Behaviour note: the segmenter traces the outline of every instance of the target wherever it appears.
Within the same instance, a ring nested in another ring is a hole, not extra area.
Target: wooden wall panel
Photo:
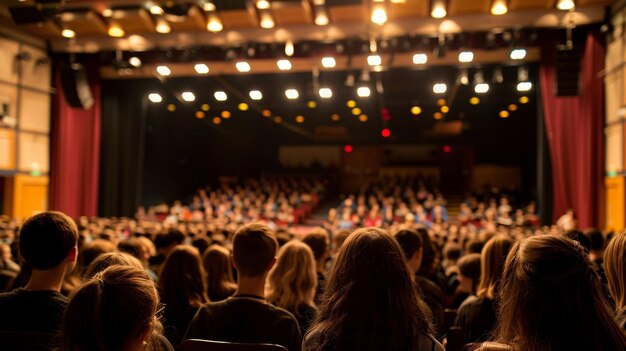
[[[625,100],[624,91],[624,75],[623,70],[618,68],[622,61],[623,51],[623,45],[621,40],[616,40],[609,44],[606,51],[605,66],[610,73],[605,76],[605,95],[606,117],[606,122],[610,123],[619,119],[618,110],[622,107]]]
[[[15,131],[8,129],[0,129],[0,170],[13,170],[15,167]]]
[[[18,138],[19,148],[19,160],[18,162],[19,170],[25,172],[30,172],[37,169],[43,173],[47,173],[49,169],[49,140],[48,136],[21,132]]]
[[[626,226],[625,220],[626,214],[626,193],[625,178],[620,176],[621,177],[605,178],[606,200],[606,215],[605,230],[613,230],[622,231]]]
[[[12,216],[18,218],[25,219],[35,214],[48,210],[48,192],[49,178],[44,176],[37,177],[22,175],[17,175],[12,178],[8,178],[11,187],[13,197]]]
[[[50,129],[50,95],[45,93],[35,92],[37,91],[23,90],[20,107],[20,114],[19,118],[20,122],[20,129],[27,131],[33,131],[45,133],[49,133]]]
[[[15,63],[15,58],[19,50],[19,44],[15,42],[1,38],[0,39],[0,80],[11,83],[17,83],[17,73]]]
[[[22,49],[23,52],[27,52],[31,58],[22,64],[22,75],[21,83],[25,86],[43,90],[49,91],[51,83],[51,61],[45,52],[35,48],[24,46]]]
[[[605,130],[605,145],[606,149],[605,166],[605,170],[607,173],[612,172],[619,172],[624,169],[623,158],[623,125],[620,123],[608,126]]]

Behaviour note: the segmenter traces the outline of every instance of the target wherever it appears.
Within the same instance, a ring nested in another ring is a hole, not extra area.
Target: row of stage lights
[[[221,32],[224,28],[214,3],[210,1],[198,1],[204,11],[206,20],[206,29],[211,32]],[[276,24],[271,9],[271,4],[269,0],[256,0],[254,4],[258,15],[258,20],[260,28],[269,29],[274,28]],[[149,1],[145,6],[154,18],[155,32],[166,34],[171,32],[171,28],[168,22],[164,17],[165,12],[162,6]],[[372,0],[370,20],[375,24],[382,25],[387,22],[387,0]],[[329,25],[330,21],[325,0],[313,0],[313,7],[314,23],[319,26]],[[117,38],[126,36],[126,32],[114,18],[112,9],[105,9],[100,13],[104,18],[108,18],[108,35]],[[448,11],[445,0],[431,0],[430,16],[437,19],[446,18]],[[503,15],[508,13],[508,0],[492,0],[490,11],[492,15]],[[575,0],[558,0],[555,7],[560,10],[571,10],[575,8]],[[62,27],[61,33],[63,37],[74,38],[76,33],[68,28]],[[407,0],[388,0],[392,3],[405,3]],[[63,13],[60,18],[63,19]]]
[[[373,53],[367,57],[367,64],[375,71],[382,71],[382,58],[379,54]],[[526,58],[527,52],[526,48],[515,48],[510,51],[509,56],[512,61],[520,61]],[[458,59],[459,63],[464,64],[472,63],[474,59],[474,55],[473,51],[467,50],[459,52]],[[235,62],[235,67],[238,72],[243,73],[248,73],[252,71],[252,65],[246,60],[240,60]],[[424,52],[418,52],[413,55],[413,65],[425,65],[428,61],[428,54]],[[323,68],[327,69],[331,69],[335,68],[337,64],[335,58],[331,56],[326,56],[321,58],[320,63]],[[276,61],[277,68],[281,71],[290,71],[292,68],[292,62],[287,58],[281,58]],[[194,69],[198,75],[207,75],[210,71],[210,67],[205,63],[195,63]],[[156,67],[156,73],[163,77],[171,76],[172,72],[171,68],[166,65],[160,65]],[[129,59],[130,66],[139,67],[143,64],[138,57],[134,56]],[[285,47],[285,53],[289,56],[293,55],[293,43],[288,42]],[[289,49],[290,45],[292,49]]]
[[[368,121],[368,116],[359,108],[354,100],[349,100],[346,104],[351,114],[358,118],[360,122],[364,123]],[[446,100],[442,98],[437,101],[440,111],[435,112],[432,117],[436,120],[441,120],[449,111]],[[503,119],[509,118],[512,113],[518,110],[518,105],[515,103],[511,103],[504,109],[498,112],[498,116]],[[215,125],[220,125],[225,120],[231,119],[232,115],[230,111],[224,110],[219,115],[212,117],[211,122]],[[210,109],[209,104],[202,104],[201,109],[195,112],[195,117],[201,120],[205,118],[206,114]],[[419,117],[422,113],[422,108],[416,105],[410,108],[410,112],[413,117]],[[381,137],[386,138],[391,137],[391,131],[388,127],[381,130]],[[305,122],[305,118],[301,113],[293,119],[297,124],[301,124]],[[273,115],[269,109],[264,109],[261,113],[263,117],[268,118],[272,117]],[[387,110],[383,107],[383,120],[388,122],[391,118]],[[527,104],[531,100],[526,96],[519,97],[519,104]],[[240,111],[247,111],[249,108],[248,104],[241,102],[238,107]],[[478,105],[481,100],[477,97],[472,97],[469,101],[471,105]],[[339,114],[335,113],[331,115],[332,122],[339,122],[341,118]],[[273,116],[273,123],[281,124],[284,119],[280,116]],[[167,107],[168,111],[172,112],[176,112],[176,105],[170,103]],[[309,101],[308,108],[315,108],[317,104],[313,101]]]

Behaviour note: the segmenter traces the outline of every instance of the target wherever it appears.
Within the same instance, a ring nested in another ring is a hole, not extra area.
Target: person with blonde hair
[[[516,243],[509,253],[502,277],[502,283],[499,293],[498,318],[496,340],[500,346],[488,345],[480,350],[503,350],[501,344],[514,351],[566,351],[574,350],[597,351],[624,351],[626,347],[626,335],[616,322],[603,295],[599,278],[584,248],[576,242],[561,236],[544,235],[531,237]]]
[[[341,248],[335,264],[330,274],[322,303],[318,314],[305,338],[303,348],[308,351],[337,351],[342,350],[365,351],[396,351],[400,350],[423,351],[443,351],[443,347],[432,336],[432,330],[425,304],[422,303],[400,246],[389,233],[382,229],[371,227],[358,229],[349,236]]]
[[[501,276],[506,258],[509,251],[513,244],[512,240],[506,236],[502,235],[497,235],[490,239],[485,245],[481,253],[481,269],[480,280],[477,289],[476,296],[470,296],[463,302],[459,308],[455,323],[455,325],[462,328],[465,342],[470,343],[479,342],[488,340],[495,325],[496,321],[496,308],[495,303],[501,280]]]
[[[626,331],[626,231],[612,238],[607,247],[604,253],[604,267],[608,283],[609,291],[615,303],[616,318],[622,329]]]
[[[276,266],[270,271],[268,279],[269,287],[267,298],[269,302],[290,312],[296,317],[301,330],[302,335],[306,334],[312,321],[317,313],[317,309],[313,301],[317,282],[314,256],[310,247],[300,241],[292,240],[283,246],[279,251]]]
[[[204,253],[202,258],[204,267],[207,277],[207,293],[210,300],[211,301],[215,302],[224,300],[230,296],[233,295],[238,285],[234,281],[230,255],[230,251],[222,246],[214,244],[209,247]]]
[[[90,279],[98,273],[103,271],[109,267],[114,265],[129,266],[135,267],[141,269],[145,269],[141,261],[134,257],[129,254],[121,252],[112,252],[99,255],[86,269],[83,276],[84,279]]]
[[[179,245],[174,248],[165,261],[158,281],[158,285],[162,301],[165,305],[164,317],[166,327],[172,331],[167,330],[166,337],[175,345],[180,343],[185,332],[196,312],[201,306],[209,302],[206,292],[206,280],[201,258],[197,249],[188,245]]]
[[[155,285],[145,270],[136,267],[114,265],[97,274],[72,294],[64,318],[61,334],[62,351],[151,351],[174,350],[161,333],[162,327],[158,317],[159,307],[159,298]]]

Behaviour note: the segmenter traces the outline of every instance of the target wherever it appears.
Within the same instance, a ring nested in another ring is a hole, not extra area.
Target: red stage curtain
[[[543,48],[540,75],[546,130],[551,156],[553,180],[553,220],[557,219],[571,207],[578,216],[579,228],[599,225],[598,210],[602,181],[604,153],[603,136],[604,105],[604,91],[603,78],[597,76],[604,68],[605,50],[599,33],[591,32],[587,34],[581,64],[581,88],[579,96],[569,97],[555,97],[555,52],[554,43]]]
[[[101,112],[100,95],[100,87],[97,79],[90,78],[90,84],[95,103],[91,108],[86,110],[71,107],[65,99],[58,68],[55,73],[55,83],[56,93],[53,100],[52,123],[50,198],[50,209],[61,211],[73,217],[83,216],[93,216],[97,215],[98,194],[100,139],[100,116]]]

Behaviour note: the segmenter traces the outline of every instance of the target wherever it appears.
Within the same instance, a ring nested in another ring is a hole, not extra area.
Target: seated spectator
[[[113,242],[101,239],[96,239],[84,245],[79,253],[78,258],[78,268],[83,276],[86,270],[96,258],[103,254],[113,252],[116,250],[116,246]]]
[[[558,351],[573,350],[599,351],[604,350],[625,350],[626,335],[615,321],[603,297],[599,280],[585,251],[579,244],[561,237],[553,236],[535,236],[516,243],[508,256],[502,279],[502,284],[499,297],[497,341],[509,346],[511,350],[537,351],[544,350]],[[488,351],[494,348],[483,348]]]
[[[304,348],[309,351],[354,350],[432,350],[443,351],[443,347],[431,336],[431,326],[414,284],[407,263],[403,257],[402,250],[393,237],[383,230],[375,228],[361,228],[350,235],[341,249],[336,263],[331,272],[319,313],[304,341]]]
[[[457,264],[458,270],[457,280],[459,281],[456,298],[453,307],[457,307],[461,303],[466,299],[469,299],[476,294],[478,283],[480,279],[481,265],[481,254],[469,254],[460,258]],[[460,300],[463,296],[464,300]]]
[[[584,232],[585,236],[589,238],[590,246],[590,259],[596,269],[601,281],[603,290],[610,301],[612,298],[608,288],[608,283],[605,271],[603,257],[604,256],[605,244],[604,234],[600,230],[593,228],[588,229]]]
[[[324,289],[326,277],[325,275],[326,271],[326,263],[330,257],[329,239],[328,232],[324,229],[320,227],[315,228],[304,237],[303,242],[310,247],[315,257],[317,281],[316,286],[315,303],[318,304],[321,302],[321,297]]]
[[[86,280],[90,279],[98,273],[103,271],[107,268],[114,265],[129,266],[135,267],[141,269],[145,269],[140,261],[134,257],[128,254],[120,252],[109,252],[101,255],[97,257],[85,271],[83,278]]]
[[[80,351],[132,351],[137,350],[160,351],[173,351],[172,347],[161,334],[162,327],[157,315],[159,304],[158,294],[153,282],[145,270],[134,267],[124,266],[112,266],[99,273],[74,292],[67,307],[62,330],[62,338],[63,350]]]
[[[233,296],[224,301],[211,303],[200,309],[194,317],[183,339],[205,339],[221,341],[245,343],[268,343],[282,345],[290,351],[299,351],[301,347],[301,335],[297,321],[289,312],[267,303],[264,290],[268,273],[276,261],[275,257],[277,248],[277,243],[270,228],[261,224],[252,224],[241,227],[235,234],[233,240],[233,262],[238,272],[239,280],[237,290]]]
[[[481,254],[481,276],[477,291],[477,297],[470,296],[459,308],[455,323],[455,325],[463,329],[465,343],[471,343],[485,341],[489,338],[496,321],[495,299],[499,288],[502,272],[507,255],[513,243],[508,237],[500,235],[494,237],[487,242]]]
[[[622,233],[615,236],[609,243],[604,253],[604,263],[606,275],[608,282],[608,287],[615,303],[616,318],[622,329],[626,331],[626,233]]]
[[[203,263],[205,271],[207,275],[207,289],[208,297],[211,301],[215,302],[224,300],[235,293],[237,286],[233,277],[230,253],[226,248],[218,245],[211,245],[205,252],[203,256]]]
[[[32,273],[26,286],[7,293],[0,294],[0,331],[48,334],[52,335],[57,332],[61,324],[63,314],[68,302],[67,298],[60,293],[65,275],[71,272],[75,267],[78,254],[77,250],[78,231],[75,222],[65,214],[58,212],[44,212],[28,219],[23,225],[20,231],[19,244],[20,255],[23,259],[32,269]],[[19,350],[24,349],[22,343],[29,340],[0,336],[2,349],[13,350]]]
[[[313,302],[317,280],[315,272],[315,262],[312,250],[305,244],[299,241],[291,241],[284,246],[279,251],[276,265],[271,270],[268,277],[269,289],[267,300],[271,303],[292,313],[297,319],[302,335],[306,334],[312,321],[317,313],[317,309]]]
[[[418,275],[423,259],[423,242],[421,237],[416,231],[410,230],[402,230],[394,234],[395,239],[401,248],[408,265],[410,271],[415,277],[415,282],[418,293],[423,299],[430,309],[433,323],[435,328],[439,331],[443,328],[444,311],[443,302],[443,293],[437,285],[425,277]]]
[[[186,245],[180,245],[173,250],[165,261],[158,283],[161,299],[165,306],[164,314],[165,334],[169,341],[174,345],[180,344],[183,336],[198,308],[209,302],[206,292],[206,285],[205,274],[200,256],[196,248]]]

